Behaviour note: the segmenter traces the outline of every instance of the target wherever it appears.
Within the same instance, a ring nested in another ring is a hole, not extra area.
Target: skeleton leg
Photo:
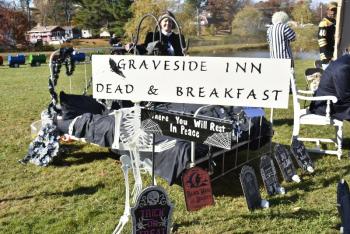
[[[135,181],[134,188],[132,193],[133,197],[133,202],[135,203],[139,194],[141,193],[142,187],[142,180],[140,170],[140,158],[139,151],[137,147],[137,145],[134,145],[130,146],[130,152],[133,169],[133,173]]]
[[[117,226],[113,232],[113,234],[120,234],[123,229],[123,228],[128,221],[129,220],[130,210],[130,205],[129,196],[130,198],[129,186],[128,173],[129,169],[131,166],[131,162],[130,157],[126,155],[122,155],[120,158],[120,160],[122,163],[121,169],[122,167],[125,183],[125,203],[124,212],[122,216],[120,218],[119,222]]]

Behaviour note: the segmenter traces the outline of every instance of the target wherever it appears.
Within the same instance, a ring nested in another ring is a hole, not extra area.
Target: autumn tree
[[[56,0],[51,3],[48,15],[49,22],[51,22],[55,25],[62,25],[70,26],[71,24],[72,19],[74,15],[75,9],[74,2],[76,1],[70,0]]]
[[[216,27],[220,30],[220,29],[231,30],[231,23],[235,12],[239,9],[241,2],[237,0],[208,0],[207,10],[211,13],[212,20]]]
[[[32,13],[35,17],[37,22],[38,22],[42,25],[70,25],[76,9],[75,5],[80,0],[33,0],[35,8]],[[25,0],[20,0],[23,1]]]
[[[1,6],[0,7],[0,19],[1,23],[0,32],[0,44],[14,46],[19,43],[24,43],[25,41],[25,31],[26,33],[28,27],[28,23],[26,15],[21,11],[11,9]]]
[[[274,13],[278,11],[282,11],[286,12],[290,17],[291,13],[291,12],[295,4],[295,1],[293,0],[269,0],[265,1],[261,1],[259,2],[254,5],[257,9],[261,10],[264,18],[267,19],[268,22],[271,22],[271,18],[273,14]]]
[[[262,23],[262,18],[263,16],[261,12],[254,7],[252,6],[246,6],[240,11],[236,14],[234,19],[232,22],[232,34],[241,38],[245,38],[245,40],[249,38],[265,38],[266,33],[265,30],[264,26]]]
[[[202,1],[193,0],[189,0],[184,2],[182,9],[182,11],[177,14],[177,20],[181,25],[181,29],[183,34],[187,37],[196,35],[198,30],[199,30],[199,20],[196,16],[200,15],[199,14],[200,2]]]
[[[326,15],[327,8],[327,4],[321,3],[320,2],[314,11],[314,23],[317,23],[321,21],[323,17],[327,16]]]
[[[310,9],[310,3],[308,2],[298,2],[294,7],[291,13],[293,19],[299,23],[301,23],[300,24],[311,23],[313,19],[313,14],[311,10]]]
[[[36,21],[42,25],[47,25],[49,24],[48,19],[48,14],[50,11],[50,7],[52,7],[53,1],[51,0],[33,0],[33,2],[38,11],[38,14],[36,14]]]
[[[136,0],[132,3],[131,8],[132,18],[128,21],[124,27],[125,31],[125,37],[129,40],[133,37],[131,36],[136,36],[137,29],[141,19],[147,14],[152,14],[157,17],[158,17],[167,10],[171,8],[171,3],[166,0]],[[147,32],[154,31],[156,25],[156,21],[150,17],[147,17],[143,22],[140,28],[140,35],[139,42],[143,42]]]

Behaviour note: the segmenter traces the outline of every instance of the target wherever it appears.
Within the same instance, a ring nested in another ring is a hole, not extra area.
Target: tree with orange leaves
[[[23,12],[11,9],[6,7],[2,5],[0,5],[0,20],[1,24],[0,31],[0,44],[6,46],[6,47],[10,46],[14,46],[19,43],[25,43],[25,34],[28,28],[28,21],[26,16]]]

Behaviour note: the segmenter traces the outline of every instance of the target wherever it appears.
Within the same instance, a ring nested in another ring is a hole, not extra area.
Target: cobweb
[[[215,133],[207,138],[204,142],[204,144],[210,145],[221,148],[230,149],[231,147],[231,133],[229,132],[225,132],[223,133]]]
[[[145,119],[147,120],[142,121],[141,126],[141,130],[142,128],[145,132],[149,133],[153,133],[159,135],[163,135],[162,132],[161,128],[160,127],[157,123],[150,119]]]
[[[147,146],[152,145],[152,135],[146,132],[140,125],[140,112],[134,110],[125,113],[124,112],[121,120],[120,129],[120,140],[124,143],[129,143],[134,142],[138,144],[138,146]],[[135,139],[135,137],[137,138],[139,139]]]

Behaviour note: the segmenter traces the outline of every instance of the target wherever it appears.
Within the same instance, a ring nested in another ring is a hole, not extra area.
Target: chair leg
[[[339,160],[341,159],[342,153],[342,141],[343,135],[342,126],[337,126],[336,129],[337,129],[336,133],[337,147],[337,152],[338,150],[337,155]]]
[[[293,129],[292,137],[291,141],[293,141],[293,139],[297,139],[299,135],[300,128],[299,121],[294,120]]]

